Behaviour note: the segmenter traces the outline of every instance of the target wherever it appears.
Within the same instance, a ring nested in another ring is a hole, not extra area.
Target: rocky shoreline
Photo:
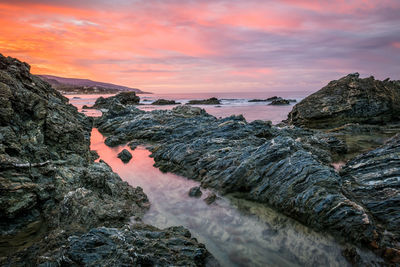
[[[399,197],[399,178],[400,169],[398,140],[399,136],[394,137],[387,144],[350,161],[343,168],[343,172],[337,173],[331,165],[336,160],[348,157],[349,148],[343,136],[354,136],[354,131],[331,130],[338,124],[333,124],[330,130],[324,131],[300,128],[293,125],[293,112],[289,116],[289,124],[282,124],[277,127],[263,121],[256,121],[249,123],[241,116],[234,116],[218,119],[206,113],[203,109],[187,106],[178,106],[171,110],[145,112],[127,105],[124,109],[112,107],[100,117],[96,119],[96,125],[101,133],[109,136],[106,140],[107,145],[114,146],[130,142],[152,144],[150,148],[157,167],[166,172],[173,172],[200,181],[203,187],[213,187],[223,193],[234,193],[251,200],[267,204],[299,221],[320,231],[327,231],[350,242],[358,249],[368,249],[389,263],[396,263],[400,262],[399,234],[396,229],[400,228],[398,217]],[[368,170],[357,168],[357,159],[367,157],[371,154],[378,154],[377,159],[372,161]],[[363,88],[363,82],[350,75],[341,79],[343,86]],[[352,154],[374,149],[376,145],[354,150]],[[358,257],[355,251],[352,261],[356,258],[359,264],[363,264],[363,259]],[[395,105],[389,106],[388,112],[396,114]],[[304,105],[304,99],[293,110],[299,110]],[[369,178],[364,184],[359,179],[364,176]],[[397,92],[400,88],[394,83],[393,91]],[[398,119],[394,117],[389,123],[396,123]],[[370,127],[370,124],[362,124],[362,127]],[[395,130],[387,135],[395,135]]]
[[[0,266],[58,266],[62,265],[75,266],[95,266],[107,263],[113,265],[161,265],[202,266],[209,262],[213,262],[213,258],[204,246],[191,237],[187,230],[180,227],[162,230],[140,223],[143,214],[148,210],[150,203],[140,187],[134,188],[125,183],[105,162],[93,162],[97,154],[90,151],[90,134],[92,127],[92,120],[79,112],[59,93],[48,84],[30,73],[30,66],[13,58],[0,55],[0,193]],[[132,216],[139,222],[133,226],[126,226]]]
[[[140,222],[150,204],[142,189],[129,186],[103,161],[95,162],[97,154],[90,150],[90,133],[93,125],[108,138],[104,142],[109,146],[128,144],[131,148],[143,143],[148,146],[159,170],[172,172],[200,182],[203,188],[211,187],[224,194],[231,193],[246,199],[265,204],[321,232],[328,232],[349,243],[349,249],[343,252],[351,264],[360,265],[393,265],[400,263],[400,140],[399,127],[400,86],[398,81],[378,81],[372,78],[360,79],[358,75],[352,74],[332,82],[294,107],[287,121],[275,126],[265,120],[248,123],[242,115],[218,119],[197,107],[181,105],[169,110],[142,111],[136,108],[140,98],[133,93],[126,93],[108,98],[99,98],[93,108],[102,109],[103,116],[92,119],[82,114],[48,84],[30,73],[30,66],[13,58],[0,56],[0,236],[0,264],[6,266],[25,266],[30,264],[45,266],[70,265],[74,266],[123,265],[218,266],[213,256],[184,227],[174,227],[162,230]],[[360,250],[371,250],[378,256],[374,262],[362,258]],[[332,165],[341,160],[347,161],[339,172]],[[374,143],[366,141],[365,136],[378,141]],[[128,161],[129,155],[121,155],[122,161]],[[200,188],[196,188],[193,197],[201,193]],[[137,223],[127,224],[132,216]],[[214,104],[216,99],[207,99],[207,103]]]

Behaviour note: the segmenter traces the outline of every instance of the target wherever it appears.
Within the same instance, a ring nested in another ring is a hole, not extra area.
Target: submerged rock
[[[304,99],[294,107],[288,116],[288,122],[294,125],[320,129],[327,128],[334,128],[349,123],[377,124],[381,124],[400,120],[400,82],[386,80],[384,81],[376,80],[372,77],[361,79],[358,73],[354,73],[341,78],[341,79],[332,81],[320,90]]]
[[[132,156],[132,155],[127,149],[123,149],[119,154],[118,152],[118,158],[120,158],[122,162],[127,163],[131,160]]]
[[[193,105],[217,105],[221,104],[220,100],[214,97],[211,98],[203,100],[191,100],[186,104]]]
[[[181,104],[174,101],[176,100],[167,100],[163,99],[159,99],[155,101],[151,104],[154,105],[174,105]]]
[[[207,204],[209,205],[215,202],[217,198],[217,195],[214,193],[209,193],[205,199],[204,200],[206,203]]]
[[[195,186],[197,187],[192,187],[189,191],[188,195],[191,197],[200,197],[202,194],[202,190],[201,192],[200,186]]]

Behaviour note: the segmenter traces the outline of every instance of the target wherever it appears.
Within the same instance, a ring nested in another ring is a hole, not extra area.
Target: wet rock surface
[[[185,106],[166,111],[143,112],[132,107],[126,107],[123,111],[106,113],[95,121],[100,131],[110,135],[105,143],[123,144],[133,140],[140,140],[144,143],[152,143],[151,151],[157,166],[163,171],[173,172],[200,181],[203,187],[213,187],[224,193],[234,193],[248,199],[267,204],[292,217],[320,231],[328,231],[361,247],[368,248],[378,253],[387,245],[379,242],[388,228],[379,224],[377,213],[373,213],[352,194],[346,194],[343,178],[330,165],[334,153],[346,153],[346,144],[329,134],[293,127],[276,127],[262,121],[247,123],[242,116],[232,116],[222,119],[218,119],[208,114],[202,109]]]
[[[118,158],[120,158],[122,162],[127,163],[132,159],[132,154],[126,149],[124,149],[118,154]]]
[[[400,81],[394,81],[386,80],[384,81],[376,80],[372,77],[361,79],[358,73],[354,73],[341,78],[341,79],[332,81],[326,86],[317,92],[309,96],[296,105],[288,116],[288,122],[294,125],[320,129],[323,128],[334,128],[349,123],[376,124],[381,124],[400,120]]]
[[[76,249],[73,236],[96,234],[97,227],[123,227],[132,216],[139,221],[149,206],[148,199],[140,187],[134,188],[126,184],[104,161],[94,162],[98,155],[90,150],[90,134],[92,127],[92,120],[78,112],[76,108],[69,104],[68,100],[36,76],[30,74],[30,66],[13,58],[0,56],[0,204],[0,266],[34,266],[49,261],[46,255],[52,251],[65,249],[64,244]],[[84,263],[72,258],[66,265],[96,265],[103,256],[99,250],[87,256]],[[187,254],[168,258],[171,263],[181,263]],[[113,234],[105,234],[101,239],[106,243],[112,243]],[[162,260],[163,255],[157,254],[154,258],[148,257],[150,261]],[[58,264],[58,260],[63,259],[62,254],[57,261],[43,266]],[[136,246],[137,244],[126,241],[125,245]],[[115,260],[116,265],[122,265],[124,261]],[[123,106],[118,99],[114,104]],[[154,251],[167,251],[162,249]]]
[[[186,104],[193,105],[217,105],[221,104],[220,100],[214,97],[211,98],[203,100],[191,100]]]
[[[167,100],[163,99],[159,99],[155,101],[151,104],[154,105],[174,105],[181,104],[179,103],[174,100]]]
[[[198,186],[191,188],[189,191],[188,195],[191,197],[201,197],[202,193],[202,192],[199,186]]]

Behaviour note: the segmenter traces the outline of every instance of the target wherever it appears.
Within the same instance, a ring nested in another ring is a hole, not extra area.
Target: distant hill
[[[67,78],[50,75],[36,75],[43,80],[51,84],[53,88],[62,92],[66,94],[85,94],[108,93],[116,93],[122,91],[134,91],[139,94],[146,93],[140,90],[140,89],[117,85],[109,83],[99,82],[86,79]]]

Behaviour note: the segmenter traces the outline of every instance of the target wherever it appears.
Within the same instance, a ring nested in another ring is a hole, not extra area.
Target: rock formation
[[[113,104],[117,103],[121,105],[138,105],[141,98],[137,96],[135,92],[121,92],[114,96],[108,97],[109,98],[100,97],[96,100],[95,104],[91,107],[87,107],[85,108],[104,109],[109,109],[109,107]]]
[[[124,248],[138,251],[139,245],[132,237],[146,234],[137,228],[127,231],[115,228],[123,227],[132,217],[139,221],[149,206],[148,199],[140,187],[134,188],[125,183],[105,162],[94,163],[97,154],[90,151],[90,136],[92,121],[67,102],[69,100],[56,91],[46,82],[31,74],[29,65],[12,58],[0,55],[0,238],[0,266],[21,266],[34,265],[53,266],[62,264],[95,266],[103,259],[113,265],[122,265],[127,262],[126,253],[118,254],[117,249]],[[144,251],[131,260],[161,263],[203,265],[208,254],[203,247],[194,240],[181,238],[181,232],[168,229],[163,231],[153,228],[153,237],[143,238],[140,247],[150,247],[158,233],[168,244],[174,240],[174,236],[183,240],[175,247],[169,246],[154,248],[154,254]],[[177,254],[165,259],[161,256],[172,252]],[[179,254],[178,248],[187,249],[187,254]],[[113,256],[105,260],[103,252]],[[125,241],[117,239],[126,237]],[[185,232],[184,237],[190,237]]]
[[[354,73],[341,78],[341,79],[332,81],[326,86],[317,92],[309,96],[296,105],[288,116],[288,122],[294,125],[320,129],[338,127],[350,123],[375,124],[381,125],[386,123],[400,120],[400,82],[387,80],[384,81],[376,80],[372,77],[361,79],[358,73]]]
[[[118,158],[120,158],[122,162],[127,163],[131,160],[132,156],[132,155],[127,149],[123,149],[119,154],[118,152]]]
[[[217,105],[221,104],[220,100],[214,97],[211,98],[203,100],[191,100],[186,104],[193,105]]]

